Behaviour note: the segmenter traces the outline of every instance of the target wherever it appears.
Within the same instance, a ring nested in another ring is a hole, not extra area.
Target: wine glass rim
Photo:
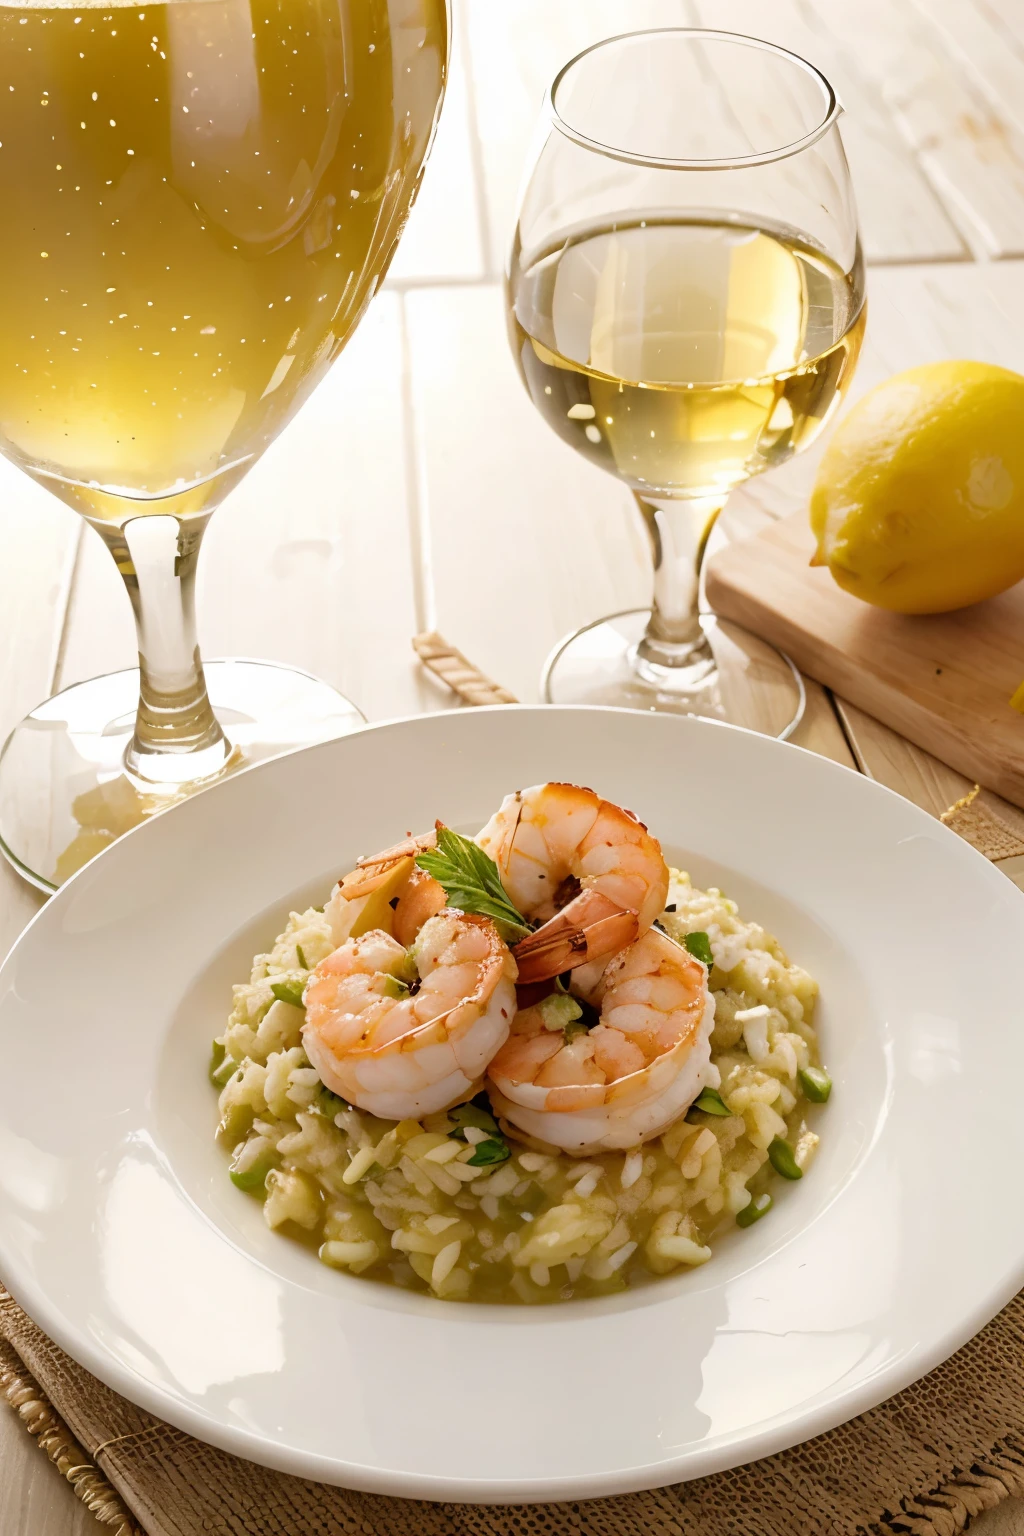
[[[681,170],[721,170],[747,168],[773,163],[797,154],[814,144],[830,130],[842,112],[842,105],[831,83],[819,68],[790,49],[750,35],[717,29],[678,27],[661,27],[631,31],[601,39],[576,54],[558,71],[547,93],[547,111],[553,125],[563,135],[584,148],[618,161],[658,169]],[[563,117],[556,105],[558,90],[571,71],[588,56],[610,46],[640,38],[657,36],[678,36],[743,44],[791,61],[815,79],[823,89],[826,107],[822,120],[806,134],[787,144],[768,151],[741,156],[688,158],[646,154],[606,144],[583,133]]]

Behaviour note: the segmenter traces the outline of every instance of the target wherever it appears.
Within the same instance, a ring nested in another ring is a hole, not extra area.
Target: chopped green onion
[[[239,1168],[237,1164],[246,1144],[244,1142],[229,1167],[229,1175],[232,1182],[239,1189],[250,1192],[263,1188],[268,1174],[272,1168],[276,1166],[276,1161],[272,1150],[263,1152],[248,1166]]]
[[[399,999],[407,997],[410,992],[410,985],[394,975],[386,974],[383,978],[381,988],[382,995],[393,999]]]
[[[499,1136],[499,1128],[493,1116],[481,1108],[471,1103],[466,1103],[448,1111],[448,1118],[455,1122],[455,1128],[448,1133],[450,1138],[466,1141],[465,1128],[469,1127],[482,1130],[495,1137]]]
[[[737,1214],[735,1219],[738,1227],[745,1228],[751,1226],[769,1211],[773,1204],[772,1196],[765,1192],[753,1197],[748,1205]]]
[[[495,1138],[478,1143],[474,1150],[473,1154],[467,1161],[467,1166],[478,1167],[485,1167],[502,1163],[509,1159],[511,1155],[510,1149],[505,1139]]]
[[[714,963],[714,959],[709,938],[706,932],[700,931],[694,931],[685,935],[683,942],[685,949],[694,957],[706,965],[710,971]]]
[[[582,1017],[583,1009],[576,999],[564,993],[553,993],[536,1005],[545,1029],[554,1032],[559,1032]]]
[[[788,1180],[800,1180],[804,1173],[797,1163],[793,1148],[787,1139],[775,1137],[770,1144],[768,1150],[769,1161],[777,1173]]]
[[[303,1008],[303,997],[304,983],[297,981],[279,981],[271,983],[271,992],[276,999],[297,1008]]]
[[[692,1104],[691,1109],[695,1109],[712,1116],[727,1117],[732,1113],[718,1091],[712,1088],[704,1088]]]
[[[296,943],[296,954],[299,964],[302,968],[307,970],[311,969],[305,955],[301,945]]]
[[[828,1101],[832,1087],[832,1081],[828,1073],[822,1068],[810,1066],[799,1071],[798,1075],[800,1083],[807,1098],[813,1103],[824,1103]]]
[[[531,1181],[527,1190],[519,1197],[512,1195],[507,1197],[510,1205],[521,1214],[534,1215],[544,1203],[546,1198],[545,1192],[541,1185]]]
[[[332,1121],[337,1113],[351,1106],[341,1097],[325,1087],[321,1087],[318,1094],[311,1107],[315,1112]]]
[[[223,1088],[239,1069],[240,1063],[226,1053],[226,1049],[220,1041],[215,1040],[213,1043],[209,1073],[210,1081],[218,1088]]]

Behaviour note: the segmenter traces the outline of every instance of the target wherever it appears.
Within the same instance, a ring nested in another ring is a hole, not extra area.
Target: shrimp
[[[602,798],[592,790],[564,783],[546,783],[509,795],[478,836],[477,844],[495,860],[505,890],[527,920],[540,920],[541,926],[514,948],[522,983],[541,981],[620,950],[644,934],[664,907],[670,875],[658,842],[632,813]]]
[[[307,1056],[327,1088],[374,1115],[391,1119],[413,1119],[451,1107],[473,1095],[487,1066],[507,1038],[515,1009],[516,964],[491,920],[447,909],[428,918],[410,951],[381,929],[346,941],[311,972],[304,993],[306,1017],[301,1036]]]
[[[444,887],[415,864],[415,854],[436,844],[436,831],[415,835],[377,855],[359,860],[355,868],[335,886],[325,910],[335,943],[339,945],[349,938],[377,928],[389,933],[403,946],[411,945],[425,922],[446,906]]]
[[[659,929],[653,928],[609,962],[585,1001],[600,1008],[599,1022],[589,1029],[575,1021],[555,1030],[546,1025],[542,1004],[518,1012],[508,1039],[489,1065],[487,1085],[494,1111],[512,1128],[549,1145],[581,1155],[634,1147],[662,1132],[685,1111],[705,1086],[719,1087],[720,1076],[709,1056],[715,1008],[706,967]]]

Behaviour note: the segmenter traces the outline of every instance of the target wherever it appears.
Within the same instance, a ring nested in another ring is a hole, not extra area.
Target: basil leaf
[[[500,1164],[509,1159],[511,1154],[508,1144],[502,1139],[495,1138],[478,1143],[473,1154],[467,1161],[467,1166],[482,1167]]]
[[[441,884],[451,905],[463,911],[489,917],[501,927],[505,937],[524,938],[533,930],[507,896],[494,861],[472,841],[439,824],[437,828],[437,848],[418,854],[416,864]]]
[[[714,963],[714,959],[709,938],[706,932],[700,931],[695,931],[687,934],[683,940],[683,945],[688,952],[707,966],[710,971]]]
[[[472,1103],[466,1103],[448,1111],[448,1118],[454,1122],[454,1128],[448,1133],[450,1138],[462,1141],[466,1140],[465,1127],[474,1127],[496,1137],[499,1131],[497,1123],[490,1113]]]

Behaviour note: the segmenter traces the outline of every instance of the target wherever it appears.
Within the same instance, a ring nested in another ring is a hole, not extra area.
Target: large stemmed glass
[[[561,71],[549,92],[536,159],[523,196],[508,272],[509,335],[527,390],[546,421],[568,444],[632,489],[650,535],[655,569],[653,607],[597,621],[563,641],[550,658],[542,684],[547,702],[613,704],[729,719],[784,737],[802,709],[803,684],[787,659],[742,630],[700,612],[700,570],[711,531],[729,495],[743,481],[808,447],[832,415],[853,373],[865,326],[864,283],[855,204],[838,125],[840,108],[829,82],[811,65],[779,47],[735,34],[668,28],[608,39],[582,53]]]
[[[350,729],[362,720],[357,709],[328,685],[293,669],[251,662],[202,663],[195,638],[194,583],[200,544],[212,512],[264,452],[344,347],[389,265],[417,189],[442,99],[448,52],[447,0],[171,0],[116,5],[18,0],[0,6],[0,198],[5,226],[0,248],[0,450],[89,521],[108,547],[126,583],[138,626],[139,669],[75,686],[40,707],[9,737],[0,766],[0,836],[5,854],[36,884],[48,889],[124,828],[244,763]]]

